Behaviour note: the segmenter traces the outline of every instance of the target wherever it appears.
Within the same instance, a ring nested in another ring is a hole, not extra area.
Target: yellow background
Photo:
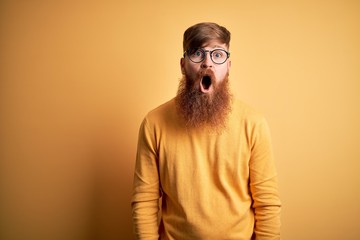
[[[232,87],[236,95],[265,114],[271,127],[283,205],[282,218],[282,239],[300,240],[309,239],[360,239],[360,185],[360,5],[357,0],[300,1],[249,1],[242,0],[226,1],[144,1],[49,1],[34,0],[30,1],[0,1],[0,240],[31,240],[132,239],[130,200],[138,127],[147,111],[172,98],[176,93],[180,73],[179,60],[182,54],[182,34],[187,27],[201,21],[215,21],[227,27],[232,33],[231,51],[232,67],[230,75]]]

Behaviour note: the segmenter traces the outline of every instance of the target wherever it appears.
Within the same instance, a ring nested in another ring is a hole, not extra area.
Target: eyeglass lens
[[[195,62],[196,63],[202,62],[205,58],[206,56],[206,52],[209,52],[211,58],[214,63],[221,64],[225,62],[228,58],[228,52],[222,49],[215,49],[211,51],[210,50],[206,50],[199,48],[200,49],[196,49],[189,51],[188,50],[188,55],[191,61]]]

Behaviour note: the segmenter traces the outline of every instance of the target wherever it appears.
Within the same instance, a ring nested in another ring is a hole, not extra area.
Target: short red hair
[[[190,49],[199,48],[205,43],[212,40],[217,40],[225,44],[229,49],[231,34],[226,28],[215,23],[209,22],[199,23],[194,25],[190,27],[184,32],[183,39],[183,50],[184,52]]]

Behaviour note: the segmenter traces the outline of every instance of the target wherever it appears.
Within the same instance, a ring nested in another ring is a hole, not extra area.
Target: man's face
[[[192,62],[187,55],[181,59],[180,64],[182,73],[188,78],[194,82],[194,87],[200,91],[204,94],[211,95],[214,91],[214,85],[219,85],[228,76],[231,64],[231,61],[228,59],[225,63],[221,64],[217,64],[212,61],[210,57],[210,53],[207,51],[205,58],[202,62],[196,63]],[[221,43],[217,41],[210,41],[200,47],[205,50],[222,49],[228,51],[226,44]],[[208,75],[210,77],[204,77]]]
[[[228,60],[221,64],[217,64],[212,61],[208,52],[207,52],[203,61],[197,63],[190,60],[188,55],[181,59],[180,63],[183,76],[180,82],[177,97],[177,106],[188,127],[198,127],[207,126],[216,129],[221,129],[225,126],[227,117],[231,109],[230,103],[231,101],[231,95],[229,89],[228,76],[231,63]],[[212,41],[200,47],[207,51],[211,51],[215,49],[220,49],[227,50],[226,45],[216,41]],[[213,58],[221,59],[221,54],[214,54]],[[199,60],[198,55],[192,55],[192,59]]]

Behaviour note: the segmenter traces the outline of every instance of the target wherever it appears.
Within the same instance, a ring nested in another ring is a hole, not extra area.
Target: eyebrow
[[[224,47],[217,45],[213,45],[215,46],[211,46],[199,47],[200,48],[205,49],[205,47],[208,47],[214,49],[220,49],[227,50],[226,47]]]

